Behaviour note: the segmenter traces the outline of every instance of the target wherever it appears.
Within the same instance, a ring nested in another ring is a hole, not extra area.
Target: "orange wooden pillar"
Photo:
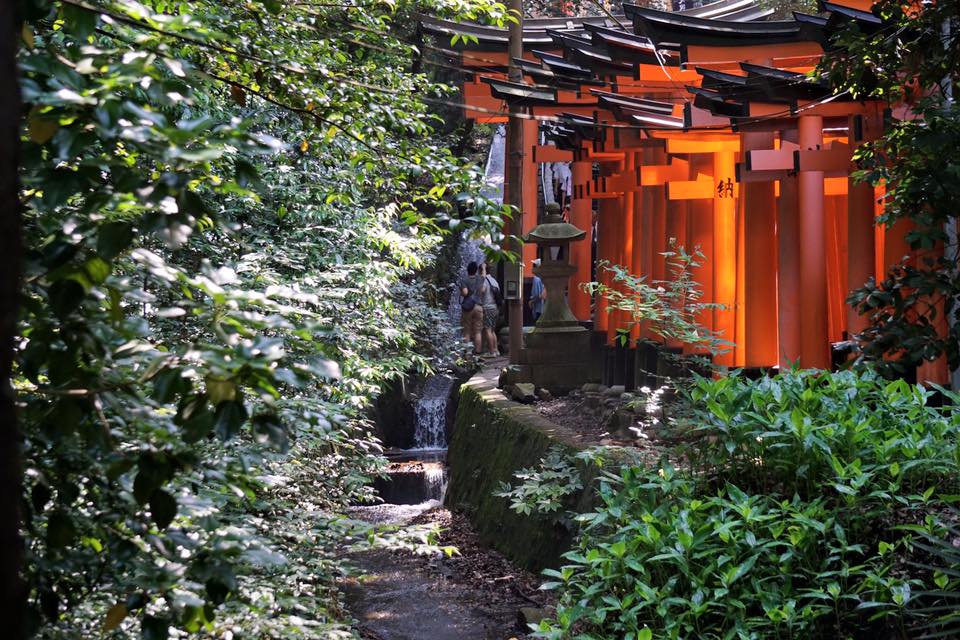
[[[644,274],[646,268],[645,261],[649,253],[648,215],[651,195],[648,187],[640,187],[639,191],[634,194],[633,201],[633,251],[629,265],[631,274],[637,276]],[[641,338],[646,338],[646,328],[638,324],[631,329],[631,339],[634,343]],[[635,155],[637,165],[645,166],[651,163],[648,148]]]
[[[847,268],[848,259],[847,236],[847,197],[843,192],[847,187],[847,180],[838,178],[832,186],[840,188],[834,194],[834,189],[829,189],[825,198],[826,250],[826,257],[828,281],[828,338],[831,343],[843,340],[847,327],[847,312],[846,297],[849,290]]]
[[[776,226],[777,218],[775,183],[771,182],[749,182],[741,185],[740,196],[743,200],[744,222],[744,323],[745,327],[744,364],[748,367],[771,367],[779,362],[778,347],[777,283],[776,279],[778,259]],[[741,146],[744,151],[758,149],[772,149],[774,145],[774,133],[743,133]]]
[[[665,231],[667,247],[670,248],[671,241],[674,246],[670,250],[676,253],[681,246],[687,253],[692,253],[688,235],[690,211],[690,201],[667,201],[667,207]],[[672,267],[668,264],[665,269],[667,278],[673,278]]]
[[[798,362],[801,354],[800,308],[801,304],[800,279],[801,264],[800,257],[800,229],[798,203],[798,180],[794,175],[779,180],[780,190],[777,207],[777,243],[778,251],[777,288],[779,348],[779,364],[781,368],[786,368]],[[796,142],[796,131],[789,131],[782,134],[782,141]]]
[[[847,249],[847,273],[848,287],[852,289],[859,288],[875,275],[875,234],[874,189],[872,185],[858,182],[849,176],[848,181],[847,212]],[[867,141],[875,137],[874,120],[861,116],[850,116],[849,127],[851,142]],[[851,337],[863,331],[867,326],[867,319],[856,311],[852,306],[847,305],[847,331]],[[862,134],[861,140],[854,140],[854,132],[859,129]]]
[[[714,287],[714,271],[715,263],[712,201],[707,199],[691,199],[689,203],[689,245],[686,250],[692,254],[697,248],[703,256],[693,274],[703,294],[702,298],[704,302],[715,302]],[[690,180],[695,180],[699,174],[709,174],[712,170],[712,162],[708,155],[690,155]],[[715,330],[713,311],[708,310],[701,313],[697,319],[698,324],[710,331]]]
[[[736,319],[737,255],[736,200],[734,196],[735,162],[735,155],[733,151],[722,150],[714,153],[713,160],[713,183],[717,186],[713,199],[714,271],[713,275],[714,287],[714,301],[726,307],[714,311],[714,327],[722,339],[732,342],[736,340]],[[733,366],[735,361],[733,349],[717,356],[715,362],[720,365]]]
[[[648,273],[648,282],[652,284],[657,281],[664,281],[668,276],[664,254],[667,250],[666,228],[667,222],[667,202],[663,187],[652,187],[651,196],[651,206],[650,227],[646,230],[650,235],[651,269]],[[666,161],[666,155],[664,149],[658,147],[651,150],[651,161],[658,165],[663,165]]]
[[[653,232],[654,226],[654,213],[658,201],[665,200],[665,189],[662,184],[641,187],[639,211],[635,212],[635,227],[639,236],[635,244],[637,249],[632,271],[635,275],[645,277],[648,284],[654,271],[655,249]],[[657,164],[657,159],[662,157],[662,153],[657,153],[657,149],[647,148],[642,151],[643,165],[652,166]],[[651,340],[657,338],[650,332],[649,323],[643,323],[638,328],[636,338]]]
[[[597,261],[616,262],[615,241],[617,230],[617,216],[619,205],[616,199],[601,198],[598,204],[597,233]],[[594,324],[594,330],[608,332],[611,324],[606,301],[602,296],[596,296],[594,300],[593,320]],[[611,282],[610,272],[603,268],[598,268],[596,275],[597,281],[609,286]],[[613,172],[613,165],[604,163],[600,165],[600,176],[610,176]]]
[[[535,161],[533,149],[539,142],[539,121],[524,119],[522,123],[523,147],[523,169],[522,182],[523,186],[522,201],[523,223],[522,227],[524,235],[530,232],[538,223],[538,165]],[[523,251],[524,273],[525,277],[532,277],[532,262],[537,256],[537,249],[535,244],[524,244]]]
[[[800,292],[802,300],[800,307],[800,364],[805,368],[829,369],[831,364],[828,334],[828,313],[827,280],[825,247],[824,176],[823,171],[800,171],[798,177],[798,196],[800,220]],[[822,146],[822,116],[799,116],[798,131],[800,148],[812,150]]]
[[[568,296],[570,308],[577,319],[581,321],[590,320],[590,296],[580,285],[591,281],[593,228],[592,211],[592,201],[583,194],[579,198],[575,192],[570,204],[571,224],[586,232],[584,239],[570,244],[571,261],[578,269],[573,276]],[[573,185],[584,185],[592,179],[592,163],[583,161],[571,162],[571,180]]]
[[[618,223],[618,228],[620,239],[620,256],[619,265],[627,270],[631,268],[636,247],[634,233],[634,211],[636,192],[625,188],[622,196],[618,200],[620,207],[620,213]],[[622,165],[622,174],[629,174],[636,171],[636,154],[628,150],[624,156],[624,161]],[[616,329],[624,329],[632,322],[632,317],[626,312],[618,312],[617,317],[617,324]],[[626,293],[625,289],[621,289]]]

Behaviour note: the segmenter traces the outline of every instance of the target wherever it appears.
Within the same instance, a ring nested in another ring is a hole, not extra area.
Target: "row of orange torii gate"
[[[905,222],[888,230],[874,223],[882,208],[883,190],[851,180],[853,149],[882,134],[886,120],[910,116],[904,107],[834,95],[808,75],[829,48],[831,32],[851,20],[868,33],[883,26],[870,10],[871,0],[821,1],[819,15],[794,14],[793,20],[769,20],[770,11],[749,0],[721,0],[686,11],[662,12],[624,3],[624,17],[524,20],[523,83],[507,81],[507,33],[503,29],[431,19],[421,22],[423,32],[451,41],[454,34],[467,34],[447,54],[470,73],[462,85],[465,116],[482,123],[505,122],[509,105],[523,105],[523,233],[537,224],[537,176],[539,163],[571,162],[573,190],[570,222],[589,233],[586,241],[571,244],[571,261],[578,267],[569,289],[569,303],[576,317],[613,336],[626,319],[592,302],[578,284],[591,281],[591,224],[596,207],[596,259],[620,264],[655,281],[669,277],[664,253],[670,238],[689,249],[697,245],[706,258],[695,273],[705,299],[725,306],[704,316],[702,323],[736,346],[714,360],[723,366],[764,368],[798,362],[802,367],[831,368],[832,345],[860,332],[866,321],[844,302],[849,291],[911,254]],[[919,367],[917,381],[946,383],[949,375],[943,359]],[[524,246],[524,261],[528,274],[536,247]]]

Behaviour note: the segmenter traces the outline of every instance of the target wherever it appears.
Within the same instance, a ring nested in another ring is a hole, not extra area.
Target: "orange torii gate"
[[[878,25],[867,0],[822,3],[831,17],[797,15],[792,21],[756,22],[763,10],[723,0],[700,9],[702,16],[661,12],[625,4],[626,17],[532,24],[522,62],[524,83],[506,82],[505,45],[480,37],[479,56],[461,62],[478,70],[464,88],[467,116],[487,122],[501,121],[507,102],[527,105],[530,119],[524,129],[525,175],[534,178],[541,162],[570,162],[573,179],[571,223],[591,231],[596,204],[596,259],[618,263],[653,281],[669,276],[663,254],[671,237],[689,249],[698,245],[707,258],[696,274],[707,300],[725,305],[700,321],[736,346],[716,360],[722,365],[758,368],[795,364],[829,369],[834,358],[831,345],[862,329],[864,320],[844,303],[849,289],[881,273],[908,251],[904,228],[885,231],[874,226],[880,192],[851,179],[853,149],[883,132],[884,110],[876,103],[857,103],[834,96],[804,75],[817,64],[828,32],[838,21],[856,20],[869,30]],[[594,307],[577,285],[592,278],[591,242],[571,247],[578,269],[569,291],[570,305],[579,320],[588,320],[611,341],[627,319]],[[527,189],[523,199],[524,231],[536,224],[536,189]],[[946,381],[943,364],[922,367],[921,379]],[[653,338],[648,327],[634,328],[632,338]],[[553,144],[541,144],[542,130]]]

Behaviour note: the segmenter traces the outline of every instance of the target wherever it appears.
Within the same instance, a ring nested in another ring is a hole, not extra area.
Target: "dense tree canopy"
[[[329,556],[331,543],[345,527],[332,514],[368,493],[365,482],[382,464],[366,420],[370,399],[387,379],[430,364],[427,337],[437,322],[430,291],[410,279],[435,256],[444,231],[462,221],[492,231],[501,211],[472,196],[478,171],[450,153],[429,107],[452,90],[411,69],[421,52],[407,42],[416,9],[502,21],[506,8],[486,0],[344,3],[302,1],[33,0],[25,7],[19,58],[23,93],[22,194],[26,256],[14,379],[25,438],[24,522],[30,630],[46,637],[94,637],[101,629],[163,639],[168,633],[223,629],[253,612],[242,628],[251,637],[335,633],[343,619],[326,589],[336,569]]]

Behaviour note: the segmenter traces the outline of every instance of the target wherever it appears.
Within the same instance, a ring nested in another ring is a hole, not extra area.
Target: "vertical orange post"
[[[645,225],[650,196],[648,192],[649,187],[641,187],[640,191],[636,192],[633,198],[633,251],[629,265],[631,273],[635,276],[642,275],[644,268],[644,261],[646,254],[646,247],[648,243],[648,229]],[[639,324],[631,328],[631,339],[635,342],[642,337],[643,331]],[[637,164],[649,164],[649,155],[646,150],[637,154],[636,159]]]
[[[746,256],[745,248],[746,242],[744,200],[741,192],[738,197],[735,208],[737,241],[736,247],[737,263],[735,330],[734,366],[740,368],[746,366]]]
[[[667,249],[666,229],[667,207],[666,195],[664,187],[653,187],[652,198],[651,226],[648,231],[651,236],[652,258],[652,269],[649,275],[649,282],[666,280],[667,275],[665,261],[663,254]],[[651,150],[652,161],[659,166],[667,163],[667,157],[664,149],[658,147]]]
[[[689,253],[693,250],[689,243],[688,235],[690,208],[690,200],[685,201],[675,200],[667,202],[667,209],[665,233],[668,247],[672,238],[674,242],[674,253],[681,247]],[[667,277],[671,277],[671,270],[669,264],[667,267]]]
[[[667,250],[677,253],[681,247],[689,253],[692,249],[688,244],[688,228],[689,206],[690,201],[673,200],[667,202],[665,234]],[[664,270],[666,280],[674,280],[673,266],[670,262],[665,261]],[[672,347],[684,347],[680,342],[676,341],[667,344]],[[673,246],[670,245],[671,238],[674,242]]]
[[[634,221],[639,234],[637,242],[637,254],[633,270],[634,275],[645,277],[647,283],[651,280],[654,269],[654,257],[653,222],[656,203],[665,199],[665,188],[661,186],[642,187],[640,199],[642,203],[639,211],[640,219]],[[652,148],[645,148],[642,153],[644,164],[653,165],[657,164],[656,159],[661,156]],[[649,322],[644,322],[638,329],[638,338],[649,339],[655,338],[650,331]]]
[[[847,246],[847,197],[843,195],[830,195],[825,198],[826,248],[828,283],[828,335],[831,342],[842,340],[847,327],[847,309],[845,301],[848,289],[847,270],[848,251]]]
[[[715,187],[713,202],[714,249],[714,301],[726,307],[714,311],[715,329],[723,339],[734,343],[736,337],[736,285],[737,267],[736,244],[736,202],[732,192],[732,187],[728,190],[726,185],[732,185],[735,177],[735,156],[733,151],[717,151],[713,158],[713,180]],[[734,352],[731,350],[717,356],[716,363],[721,365],[734,366]]]
[[[614,252],[617,220],[618,202],[613,199],[604,198],[599,200],[598,207],[597,234],[597,256],[598,262],[603,261],[614,262],[616,257]],[[602,296],[597,296],[594,301],[594,330],[607,332],[611,324],[606,301]],[[600,267],[596,275],[597,281],[609,286],[611,281],[609,272]],[[601,164],[600,175],[608,175],[612,173],[610,164]]]
[[[632,195],[625,193],[619,197],[610,200],[616,212],[613,232],[614,238],[614,250],[611,262],[620,266],[630,266],[633,251],[632,226]],[[618,329],[624,328],[628,321],[624,311],[615,310],[609,314],[607,336],[609,344],[615,344]],[[628,167],[632,167],[634,162],[632,153],[626,153],[624,160],[615,165],[618,173],[626,172]],[[609,277],[610,284],[614,289],[623,292],[623,287],[621,283],[613,283],[612,273]],[[628,195],[630,205],[628,210]]]
[[[522,199],[523,223],[522,227],[524,235],[532,230],[538,223],[538,164],[534,162],[533,147],[539,143],[539,122],[535,120],[523,120],[522,124],[523,142],[523,170],[522,182],[523,188]],[[536,244],[525,244],[523,248],[524,276],[532,277],[532,262],[536,257]]]
[[[860,288],[875,272],[875,232],[874,189],[872,185],[858,182],[849,176],[847,203],[848,255],[847,268],[849,289]],[[852,307],[847,305],[847,330],[851,337],[863,331],[867,326],[867,320]],[[855,116],[850,116],[849,121],[849,130],[852,136],[855,129]],[[864,130],[873,131],[868,125],[872,122],[863,116]],[[868,140],[873,135],[865,135],[863,140]]]
[[[775,186],[773,182],[752,182],[741,184],[740,194],[744,204],[744,272],[745,367],[769,367],[778,364],[777,288],[776,280],[778,259],[777,244]],[[743,133],[741,147],[745,150],[774,149],[774,133]]]
[[[686,250],[692,254],[697,248],[703,256],[700,266],[694,270],[694,277],[702,290],[702,302],[715,302],[714,287],[714,243],[712,201],[704,199],[689,200],[689,245]],[[694,180],[699,173],[709,174],[712,169],[712,160],[707,156],[698,154],[690,156],[690,174],[689,179]],[[713,311],[706,310],[697,319],[698,324],[711,331],[714,331]]]
[[[826,260],[825,249],[824,176],[822,171],[800,171],[798,177],[800,225],[800,290],[802,301],[800,308],[801,347],[800,362],[803,367],[829,369],[831,364],[828,334],[828,310]],[[799,116],[798,125],[799,142],[801,149],[815,149],[822,145],[822,116]]]
[[[590,320],[590,297],[579,285],[591,281],[593,224],[592,219],[592,200],[585,197],[579,197],[575,194],[570,203],[571,224],[586,232],[584,239],[570,244],[571,262],[578,268],[572,279],[568,296],[570,308],[577,319],[583,321]],[[572,185],[585,185],[592,177],[592,164],[584,161],[576,161],[571,163]]]
[[[780,192],[777,209],[778,269],[777,296],[779,316],[779,364],[781,368],[786,368],[798,362],[801,352],[800,308],[801,304],[800,283],[800,229],[798,203],[798,181],[796,177],[788,177],[780,181]],[[793,142],[797,142],[796,131],[784,132],[783,139]]]
[[[621,204],[621,216],[619,222],[622,240],[622,248],[620,264],[623,268],[630,270],[633,262],[633,257],[636,251],[634,217],[635,198],[636,193],[632,191],[625,191],[619,200]],[[636,170],[636,154],[629,151],[625,155],[622,172],[628,174]],[[617,328],[626,328],[633,319],[627,312],[619,312]]]

